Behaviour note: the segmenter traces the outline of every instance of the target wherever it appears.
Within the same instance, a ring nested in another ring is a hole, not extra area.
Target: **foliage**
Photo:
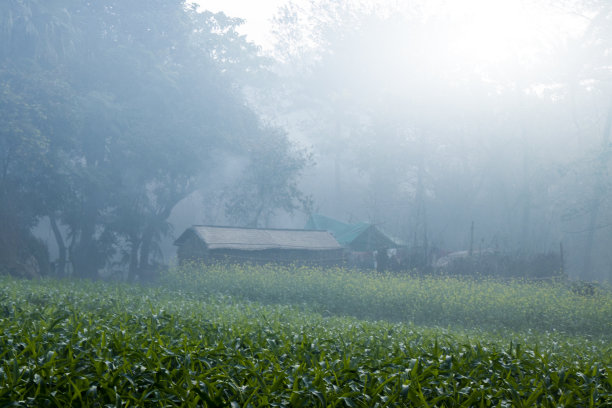
[[[58,186],[66,181],[58,146],[66,146],[67,138],[58,129],[62,124],[61,115],[57,111],[66,106],[67,94],[64,84],[60,79],[51,80],[45,76],[45,72],[35,67],[18,67],[10,62],[0,62],[0,243],[0,271],[21,275],[31,275],[32,270],[36,276],[41,272],[38,267],[29,268],[24,265],[32,262],[32,257],[37,258],[40,268],[47,269],[43,267],[45,257],[38,256],[42,252],[32,250],[33,238],[29,230],[37,221],[39,217],[54,210],[59,203],[65,202],[67,188]],[[42,101],[53,101],[47,104]]]
[[[291,214],[296,210],[302,210],[307,213],[311,210],[310,198],[304,195],[298,187],[298,179],[302,172],[310,163],[311,159],[307,152],[295,149],[285,133],[269,127],[257,133],[256,138],[249,139],[246,144],[246,150],[249,154],[250,160],[244,169],[242,178],[237,182],[226,204],[226,213],[231,221],[236,225],[256,227],[269,226],[270,219],[279,209]]]
[[[202,186],[203,175],[211,173],[214,153],[227,151],[243,155],[255,163],[261,150],[246,150],[245,145],[257,146],[276,142],[285,162],[274,169],[276,184],[261,203],[267,215],[278,209],[292,210],[301,194],[295,184],[303,163],[302,153],[294,150],[285,133],[275,128],[263,129],[256,114],[245,103],[241,88],[265,71],[266,60],[258,56],[256,47],[235,31],[241,20],[188,7],[183,0],[161,1],[105,1],[59,0],[50,2],[13,0],[0,4],[0,149],[0,219],[13,231],[22,231],[22,236],[43,217],[49,217],[60,254],[57,264],[61,276],[69,262],[80,277],[96,277],[99,270],[121,257],[129,267],[129,278],[150,274],[160,240],[172,231],[168,219],[176,204]],[[20,241],[9,234],[3,241]]]
[[[611,403],[610,363],[611,343],[556,333],[540,334],[499,333],[424,328],[402,323],[369,322],[347,317],[325,316],[301,307],[276,305],[266,306],[225,295],[213,295],[165,289],[76,281],[23,281],[1,278],[0,301],[0,402],[14,406],[358,406],[442,406],[451,407],[484,406],[602,406]]]
[[[267,303],[310,304],[318,310],[343,315],[351,315],[361,318],[408,322],[425,325],[503,328],[514,330],[557,330],[573,334],[612,335],[612,291],[604,286],[592,296],[583,296],[562,282],[499,281],[491,278],[479,280],[469,278],[399,275],[375,273],[364,273],[338,268],[325,269],[306,267],[217,265],[204,267],[197,264],[169,271],[162,284],[190,292],[221,293]]]

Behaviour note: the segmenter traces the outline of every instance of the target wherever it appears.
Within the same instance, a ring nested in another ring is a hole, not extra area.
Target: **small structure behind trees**
[[[180,264],[191,262],[213,263],[220,262],[245,263],[259,263],[300,264],[318,266],[341,266],[344,260],[344,249],[328,231],[312,231],[289,229],[267,229],[212,226],[205,225],[188,228],[174,243],[178,247],[177,256]]]
[[[325,230],[331,233],[339,243],[352,251],[362,252],[367,251],[374,251],[386,248],[393,248],[398,247],[396,243],[382,232],[373,224],[362,222],[351,224],[346,223],[318,214],[311,214],[305,226],[305,230]]]
[[[562,254],[553,252],[528,254],[503,252],[487,249],[470,252],[466,250],[454,252],[440,258],[432,265],[435,273],[456,276],[469,276],[480,277],[491,276],[499,278],[521,278],[538,280],[543,279],[564,278]]]
[[[318,214],[312,213],[305,226],[305,230],[325,230],[332,234],[341,246],[342,245],[347,251],[347,266],[365,269],[376,269],[381,270],[396,269],[395,258],[389,258],[388,253],[388,249],[397,248],[397,244],[382,232],[373,224],[362,222],[351,224],[342,222],[335,219]]]

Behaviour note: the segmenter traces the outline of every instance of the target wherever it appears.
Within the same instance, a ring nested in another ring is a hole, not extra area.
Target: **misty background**
[[[174,261],[173,240],[192,224],[301,228],[312,211],[348,222],[369,221],[408,248],[436,248],[445,254],[471,246],[516,254],[563,252],[565,273],[572,279],[612,281],[612,187],[610,174],[612,143],[612,4],[605,0],[559,1],[280,1],[267,25],[270,41],[257,43],[242,31],[248,16],[208,11],[206,0],[194,5],[177,0],[150,1],[12,0],[0,4],[0,268],[5,272],[26,274],[34,271],[88,277],[118,273],[132,278]]]

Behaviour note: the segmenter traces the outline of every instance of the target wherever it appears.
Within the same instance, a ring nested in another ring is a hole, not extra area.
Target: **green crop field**
[[[48,280],[28,281],[0,278],[0,406],[147,406],[154,407],[181,406],[236,407],[283,406],[378,407],[391,406],[445,407],[612,406],[612,295],[608,287],[598,288],[590,297],[573,293],[564,283],[540,283],[481,281],[446,278],[370,275],[341,270],[273,267],[190,267],[165,273],[153,287],[100,282]]]

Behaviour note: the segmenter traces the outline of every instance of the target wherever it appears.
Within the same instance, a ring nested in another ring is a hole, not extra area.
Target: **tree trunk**
[[[54,215],[49,215],[50,224],[58,247],[58,258],[56,266],[56,271],[57,276],[62,277],[66,276],[66,260],[67,250],[64,239],[58,226],[57,221]]]
[[[468,252],[470,258],[473,254],[474,233],[474,221],[471,222],[470,233],[470,237],[469,254]]]
[[[612,98],[611,98],[607,116],[603,131],[601,150],[597,167],[595,170],[596,180],[592,198],[590,204],[590,213],[585,248],[583,272],[582,276],[590,279],[592,274],[593,247],[595,240],[595,234],[599,217],[600,208],[602,204],[606,181],[605,176],[608,163],[608,155],[610,148],[610,134],[612,130]]]
[[[154,236],[155,231],[154,226],[150,225],[144,230],[143,234],[140,249],[140,256],[139,269],[141,274],[141,278],[149,277],[151,270],[151,266],[149,262],[150,255],[152,243]]]
[[[418,161],[417,174],[417,183],[415,195],[416,207],[415,244],[421,249],[420,262],[422,268],[427,268],[429,255],[428,252],[427,216],[425,197],[425,164],[424,155],[425,157],[424,147],[421,147],[421,155]]]
[[[72,258],[75,274],[80,277],[85,278],[95,278],[97,274],[97,256],[95,246],[95,242],[93,236],[89,234],[89,228],[88,228],[81,232],[80,241],[75,247],[75,252]]]
[[[336,148],[334,156],[334,176],[335,198],[335,209],[337,214],[343,213],[346,209],[346,203],[345,198],[343,195],[342,183],[341,170],[341,163],[340,150]],[[341,138],[342,128],[342,124],[338,118],[335,123],[335,130],[336,134],[335,137],[344,140]]]
[[[74,268],[75,275],[84,278],[97,278],[98,269],[104,264],[97,249],[97,245],[95,236],[96,230],[96,222],[98,213],[98,209],[92,198],[83,202],[83,210],[80,216],[78,228],[75,236],[79,237],[74,248],[74,252],[71,257]]]
[[[531,185],[531,161],[529,151],[529,141],[526,130],[523,127],[522,132],[523,154],[523,172],[522,201],[521,227],[520,232],[520,241],[519,246],[521,253],[526,254],[531,251],[531,241],[530,237],[531,223],[532,198]]]
[[[176,194],[173,200],[169,200],[161,210],[159,210],[150,222],[145,228],[140,243],[140,255],[138,268],[143,277],[150,277],[151,269],[150,260],[150,256],[154,238],[156,233],[169,217],[173,209],[181,200],[189,195],[193,190],[188,184],[183,190],[181,194]]]
[[[132,235],[129,240],[130,242],[130,259],[128,273],[128,282],[134,282],[139,269],[138,258],[138,251],[142,241],[139,240],[136,236]]]

